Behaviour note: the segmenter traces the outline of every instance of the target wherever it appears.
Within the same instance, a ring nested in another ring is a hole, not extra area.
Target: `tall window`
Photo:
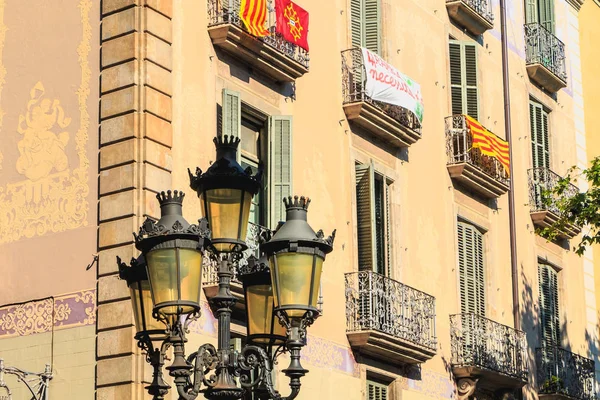
[[[371,270],[383,275],[390,276],[391,272],[390,216],[390,181],[383,175],[376,172],[371,164],[357,164],[355,168],[356,177],[357,225],[359,270]]]
[[[548,114],[542,105],[534,101],[530,101],[530,126],[531,136],[532,152],[533,168],[550,168],[549,136],[548,121]]]
[[[539,23],[545,28],[553,34],[555,33],[554,0],[526,0],[526,23]]]
[[[485,316],[485,291],[483,235],[478,228],[465,222],[458,221],[458,256],[459,278],[459,285],[461,304],[461,314],[474,313],[478,315]]]
[[[478,120],[479,103],[478,86],[477,51],[477,44],[462,42],[451,40],[449,45],[450,65],[451,98],[452,106],[452,114],[466,114]]]
[[[263,164],[265,174],[261,191],[253,199],[250,218],[250,222],[261,225],[275,228],[279,221],[285,221],[285,208],[282,202],[283,197],[292,195],[291,183],[292,179],[292,118],[288,116],[272,116],[268,117],[240,101],[240,93],[224,89],[222,104],[222,133],[240,138],[241,141],[237,159],[244,168],[249,166],[254,169],[258,168],[259,163]]]
[[[558,272],[551,266],[546,264],[538,263],[539,298],[540,319],[541,327],[541,342],[543,346],[556,346],[560,344],[560,321],[559,312],[558,289]]]
[[[381,54],[381,0],[351,0],[351,25],[352,47],[364,47],[378,54]]]

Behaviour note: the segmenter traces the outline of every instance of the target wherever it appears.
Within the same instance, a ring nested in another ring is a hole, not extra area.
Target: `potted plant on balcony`
[[[553,375],[550,376],[550,377],[545,380],[541,387],[541,392],[544,393],[557,393],[561,391],[564,387],[562,379],[560,377]]]

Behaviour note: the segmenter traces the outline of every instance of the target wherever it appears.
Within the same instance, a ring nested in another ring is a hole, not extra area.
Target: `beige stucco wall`
[[[600,101],[597,94],[600,89],[600,80],[597,73],[600,69],[600,54],[598,45],[596,39],[600,33],[600,27],[598,23],[600,20],[600,3],[593,0],[585,3],[581,10],[580,19],[581,35],[580,33],[581,47],[582,67],[583,93],[585,108],[585,122],[587,149],[588,158],[589,160],[600,155],[600,137],[596,134],[600,121],[600,116],[597,111],[600,106]],[[593,268],[595,279],[595,286],[597,294],[600,289],[600,246],[596,245],[588,252],[594,255],[593,261]],[[600,377],[600,363],[596,359],[596,375]],[[600,297],[597,295],[596,300],[600,302]],[[600,309],[600,303],[598,303],[596,309]]]

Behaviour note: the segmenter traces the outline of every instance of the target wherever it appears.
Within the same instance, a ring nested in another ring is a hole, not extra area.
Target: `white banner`
[[[362,47],[363,64],[366,71],[365,93],[374,100],[402,107],[410,111],[416,116],[420,123],[422,123],[424,106],[421,92],[420,85],[396,69],[376,54]]]

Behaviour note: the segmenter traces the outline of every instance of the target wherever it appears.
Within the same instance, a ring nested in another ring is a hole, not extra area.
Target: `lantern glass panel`
[[[272,285],[255,285],[247,288],[246,294],[248,327],[248,336],[259,335],[274,335],[286,337],[286,330],[278,321],[274,321],[274,316],[273,312],[274,304]],[[259,337],[252,340],[259,343],[269,343],[273,339],[265,337]],[[270,331],[273,326],[273,332]]]
[[[226,241],[227,239],[237,241],[245,241],[246,237],[251,204],[252,194],[241,190],[235,189],[222,188],[208,190],[199,197],[202,204],[201,208],[209,222],[212,236],[216,250],[222,252],[230,252],[234,250],[235,242],[231,243],[219,243],[219,241]]]
[[[165,329],[164,324],[152,317],[153,305],[149,281],[144,280],[133,283],[130,288],[132,302],[136,328],[137,332],[154,330],[161,331]]]
[[[199,303],[201,281],[201,253],[195,250],[170,248],[151,251],[146,255],[149,279],[152,286],[152,290],[155,306],[165,302],[174,302],[179,300]],[[178,307],[174,306],[161,308],[161,313],[169,315],[178,313]],[[179,311],[182,313],[189,313],[195,310],[189,306],[181,306]],[[179,277],[180,281],[178,281],[178,266],[179,268]],[[178,291],[181,287],[181,293]]]
[[[306,311],[303,307],[312,307],[316,309],[323,262],[322,258],[312,255],[293,252],[294,253],[281,253],[274,256],[277,260],[278,279],[276,279],[273,257],[270,260],[270,265],[272,280],[279,292],[279,297],[275,295],[275,307],[299,306],[298,309],[291,308],[286,310],[287,315],[291,318],[302,317]],[[311,282],[313,263],[313,258],[316,258],[314,276]],[[311,298],[311,286],[313,294]]]

